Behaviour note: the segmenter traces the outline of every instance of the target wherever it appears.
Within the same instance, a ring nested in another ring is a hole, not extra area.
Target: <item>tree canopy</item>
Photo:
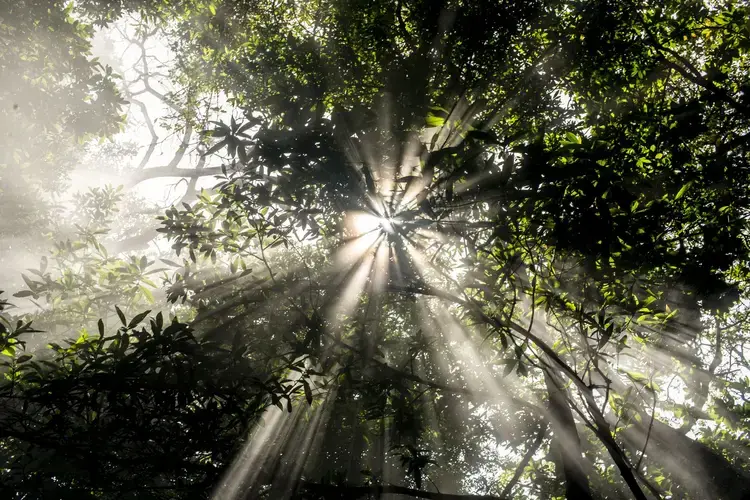
[[[68,6],[39,2],[0,12],[0,31],[16,37],[0,64],[19,68],[12,76],[39,86],[39,97],[60,104],[52,89],[74,92],[61,114],[46,112],[61,145],[86,134],[113,135],[120,100],[142,92],[114,87],[112,71],[93,68],[88,47],[93,28],[130,25],[142,54],[136,64],[142,89],[174,110],[174,127],[184,134],[169,166],[140,170],[135,179],[181,174],[177,167],[197,130],[200,165],[189,177],[192,194],[159,215],[156,231],[171,249],[109,252],[103,238],[113,227],[121,192],[108,186],[80,196],[77,235],[60,241],[23,277],[26,287],[0,302],[0,354],[4,379],[0,385],[0,491],[10,498],[394,498],[483,499],[530,498],[750,498],[748,316],[750,173],[750,4],[736,1],[672,0],[441,1],[397,0],[224,1],[85,0]],[[176,58],[166,77],[179,92],[164,94],[152,84],[145,39],[159,32]],[[22,136],[18,154],[37,153],[42,104],[33,104],[26,128],[12,127],[6,105],[3,126]],[[42,64],[35,32],[47,30],[69,41],[65,56]],[[215,186],[198,191],[195,179],[216,173]],[[3,81],[0,102],[20,91]],[[100,109],[96,119],[81,118],[79,107]],[[156,136],[146,105],[140,102],[151,135]],[[13,304],[35,305],[14,314]]]

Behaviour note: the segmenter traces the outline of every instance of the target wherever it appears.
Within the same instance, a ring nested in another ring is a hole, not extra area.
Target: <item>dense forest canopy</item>
[[[0,8],[0,235],[0,261],[32,253],[38,262],[0,296],[0,490],[4,498],[431,499],[750,499],[750,366],[745,356],[750,314],[750,3],[726,0],[368,0],[78,0],[21,0]],[[172,178],[182,193],[166,207],[150,204],[137,186]],[[82,178],[99,174],[122,182],[86,188],[54,204]],[[104,63],[93,55],[104,36]]]

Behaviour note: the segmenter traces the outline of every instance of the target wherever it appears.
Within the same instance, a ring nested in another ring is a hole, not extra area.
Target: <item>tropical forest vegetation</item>
[[[750,2],[736,0],[17,0],[0,3],[0,290],[0,497],[11,499],[382,499],[495,500],[518,499],[750,499],[750,284]]]

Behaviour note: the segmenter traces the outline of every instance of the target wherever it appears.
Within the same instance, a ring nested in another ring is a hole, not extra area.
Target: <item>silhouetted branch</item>
[[[212,167],[201,169],[184,169],[167,166],[161,166],[146,169],[139,171],[129,179],[128,185],[131,187],[147,180],[164,177],[198,178],[202,177],[223,175],[222,167]]]
[[[150,117],[147,106],[143,102],[131,98],[130,102],[138,106],[144,119],[152,139],[148,147],[137,168],[138,170],[142,170],[148,163],[158,143],[158,136],[155,130],[152,119]],[[135,94],[128,93],[129,98]]]
[[[636,471],[637,469],[638,471],[645,455],[646,449],[651,436],[654,421],[655,417],[655,411],[657,400],[656,392],[654,390],[653,395],[653,405],[651,410],[651,414],[650,421],[647,432],[644,444],[640,454],[640,456],[635,466]]]
[[[430,287],[425,287],[410,288],[409,291],[442,298],[468,308],[482,322],[501,330],[509,329],[529,341],[538,348],[561,369],[577,388],[585,401],[588,411],[592,415],[594,422],[592,429],[608,451],[625,481],[637,500],[648,500],[641,488],[624,452],[614,439],[609,425],[597,404],[592,390],[570,365],[560,358],[556,351],[540,338],[522,326],[512,321],[486,315],[481,307],[472,301],[463,299],[453,294]]]
[[[312,483],[305,483],[304,488],[309,491],[321,495],[327,499],[356,499],[365,497],[371,495],[379,496],[389,494],[404,495],[419,498],[438,500],[504,500],[504,497],[489,495],[455,494],[451,494],[432,492],[394,485],[350,486],[345,486],[327,485]]]
[[[512,490],[522,475],[524,470],[542,443],[546,434],[547,429],[546,425],[540,429],[535,440],[525,454],[515,471],[514,475],[506,485],[500,495],[503,498],[509,498]]]
[[[742,104],[732,97],[725,89],[718,87],[714,81],[705,77],[697,67],[689,60],[674,50],[662,44],[653,32],[649,23],[645,22],[638,6],[634,2],[630,1],[631,6],[635,9],[648,38],[648,42],[651,47],[657,51],[659,57],[665,64],[678,72],[687,80],[710,92],[715,96],[746,117],[750,117],[750,108]]]

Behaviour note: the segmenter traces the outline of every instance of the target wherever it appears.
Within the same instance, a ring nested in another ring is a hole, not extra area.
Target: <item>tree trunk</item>
[[[582,451],[573,415],[569,405],[565,391],[558,377],[553,372],[543,371],[549,396],[549,410],[553,432],[553,446],[559,455],[565,482],[566,496],[567,500],[592,499],[588,479],[583,464]]]
[[[651,413],[639,407],[640,422],[634,421],[632,426],[625,430],[622,434],[632,456],[637,458],[644,449],[646,458],[655,465],[661,466],[673,479],[680,493],[672,489],[678,497],[688,495],[692,498],[707,498],[729,500],[745,500],[750,498],[750,474],[739,470],[718,453],[707,446],[688,437],[678,430],[656,419],[651,423]],[[608,370],[607,376],[612,382],[612,390],[621,393],[625,392],[625,385],[614,370]],[[653,427],[649,434],[649,426]]]

